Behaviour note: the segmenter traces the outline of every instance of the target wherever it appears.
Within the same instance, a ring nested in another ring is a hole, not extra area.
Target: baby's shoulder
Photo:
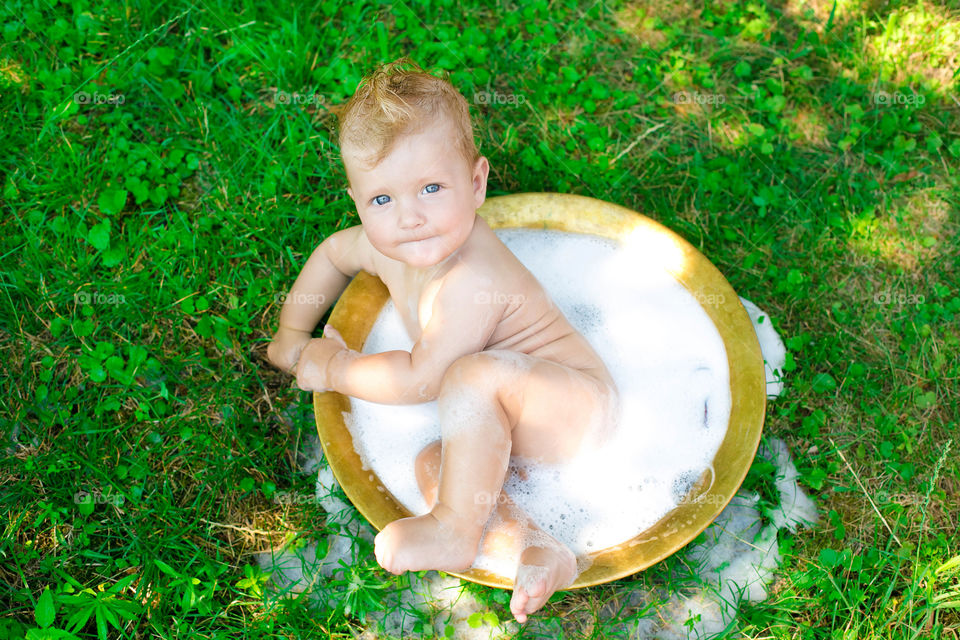
[[[524,280],[529,276],[529,272],[521,262],[493,231],[484,220],[480,219],[480,232],[475,235],[475,240],[469,253],[465,254],[464,267],[481,280],[485,280],[490,286],[503,285],[509,285],[514,286],[518,280]]]
[[[342,273],[355,274],[361,270],[373,275],[378,275],[379,269],[376,260],[376,252],[366,236],[362,223],[336,232],[328,237],[325,242],[328,246],[328,258]]]
[[[478,300],[490,300],[493,291],[508,288],[515,278],[504,255],[499,255],[496,251],[492,252],[487,249],[471,253],[463,252],[460,257],[435,285],[440,295],[440,299],[449,305],[455,305],[474,303]]]

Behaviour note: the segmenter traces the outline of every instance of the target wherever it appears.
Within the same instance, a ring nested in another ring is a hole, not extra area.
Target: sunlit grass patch
[[[881,257],[889,263],[909,271],[914,271],[921,265],[932,265],[939,258],[944,257],[943,250],[954,243],[957,223],[949,218],[950,204],[937,195],[939,190],[928,189],[915,191],[890,205],[889,210],[877,211],[865,211],[853,217],[851,246],[861,254]]]
[[[960,65],[960,11],[922,0],[909,6],[894,8],[884,21],[877,23],[878,33],[865,38],[867,61],[879,68],[881,81],[899,84],[925,82],[941,93],[957,86],[955,82],[957,70]]]

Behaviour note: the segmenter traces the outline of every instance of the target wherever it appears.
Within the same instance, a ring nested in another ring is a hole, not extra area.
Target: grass
[[[303,4],[235,2],[105,3],[10,0],[0,10],[0,208],[0,315],[0,418],[7,455],[0,459],[0,501],[7,516],[0,542],[0,637],[351,636],[389,578],[367,554],[354,569],[355,608],[330,605],[312,613],[294,601],[265,607],[254,552],[294,540],[323,539],[331,527],[315,503],[283,504],[277,492],[312,492],[312,479],[298,473],[296,451],[313,425],[308,396],[264,361],[284,293],[314,246],[330,232],[356,223],[337,152],[333,113],[374,65],[407,54],[425,66],[448,71],[473,108],[481,150],[492,162],[489,195],[535,191],[575,192],[624,205],[668,225],[704,252],[739,292],[770,312],[789,349],[787,389],[768,411],[766,433],[785,439],[825,517],[815,530],[781,538],[785,561],[770,599],[741,611],[742,634],[760,638],[957,638],[957,513],[960,478],[956,456],[944,454],[957,429],[960,294],[956,277],[960,145],[959,10],[928,1],[798,0],[741,3],[625,2],[319,2]],[[582,614],[611,604],[612,592],[603,585],[559,598],[538,615],[546,621],[582,620],[573,635],[607,637],[602,621]],[[680,554],[621,584],[670,585],[683,560]],[[503,619],[503,592],[471,587]],[[763,489],[759,460],[746,485]]]

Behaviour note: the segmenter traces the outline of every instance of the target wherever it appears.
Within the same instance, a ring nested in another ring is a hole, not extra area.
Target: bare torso
[[[582,370],[612,384],[612,378],[600,358],[586,339],[581,336],[553,302],[537,280],[496,236],[485,221],[478,216],[470,237],[458,253],[440,265],[424,270],[412,269],[401,262],[378,255],[374,260],[378,275],[387,287],[411,339],[416,343],[431,316],[435,297],[455,269],[468,269],[490,285],[476,289],[476,300],[506,303],[502,313],[484,350],[501,349],[520,352]],[[481,304],[472,308],[478,313],[486,306]]]

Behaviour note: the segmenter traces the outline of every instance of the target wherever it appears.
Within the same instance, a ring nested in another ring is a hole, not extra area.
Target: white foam
[[[496,234],[540,281],[561,310],[600,354],[621,390],[622,412],[621,430],[610,443],[563,466],[528,465],[525,481],[514,473],[504,486],[507,492],[542,527],[579,554],[625,542],[657,521],[675,506],[685,491],[711,462],[725,434],[730,410],[729,377],[725,348],[717,330],[697,300],[645,252],[628,243],[619,247],[612,241],[594,236],[537,230],[500,230]],[[387,489],[415,515],[428,511],[416,485],[412,463],[420,449],[440,437],[436,402],[410,406],[380,405],[351,398],[352,414],[344,414],[365,467],[375,471]],[[373,353],[395,349],[410,350],[413,344],[392,304],[388,302],[371,330],[363,351]]]
[[[779,494],[779,506],[770,516],[777,528],[786,528],[793,533],[800,526],[808,527],[818,522],[818,514],[815,503],[803,492],[798,483],[800,475],[792,461],[785,443],[781,440],[775,439],[768,445],[760,447],[759,455],[772,461],[777,467],[777,472],[774,478],[775,484]]]
[[[757,335],[764,361],[765,367],[767,390],[767,396],[771,399],[778,397],[782,391],[783,385],[784,368],[786,360],[786,349],[780,337],[773,326],[772,321],[768,315],[750,300],[740,297],[740,300],[748,313]]]

